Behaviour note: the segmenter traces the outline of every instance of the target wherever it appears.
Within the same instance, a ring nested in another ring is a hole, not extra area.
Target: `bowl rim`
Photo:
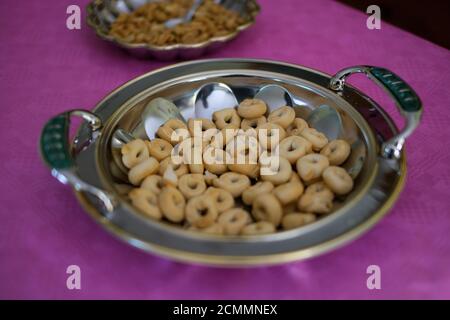
[[[94,7],[98,1],[104,1],[102,0],[92,0],[87,6],[87,24],[95,31],[96,35],[102,39],[115,44],[126,49],[147,49],[151,51],[162,52],[183,49],[194,49],[205,48],[215,43],[223,43],[233,39],[241,32],[252,26],[255,22],[255,17],[259,14],[261,9],[256,0],[246,0],[252,4],[252,9],[249,13],[249,20],[237,27],[235,31],[229,34],[222,36],[209,38],[208,40],[199,43],[189,44],[182,44],[182,43],[163,46],[159,46],[146,43],[130,43],[123,41],[104,32],[101,27],[96,21],[96,17]]]
[[[395,202],[404,186],[406,175],[406,163],[405,154],[403,150],[401,159],[399,162],[399,170],[401,174],[396,178],[392,192],[385,200],[375,213],[371,215],[361,223],[331,239],[297,250],[279,253],[247,256],[241,256],[207,254],[187,251],[171,248],[152,243],[147,242],[117,226],[111,221],[105,218],[99,210],[95,208],[86,196],[79,191],[75,191],[75,195],[83,207],[94,219],[105,227],[109,231],[126,242],[146,251],[149,251],[165,257],[180,261],[211,265],[234,266],[256,265],[267,264],[267,265],[284,263],[300,259],[306,259],[324,253],[341,246],[365,232],[385,215]],[[115,89],[97,104],[93,111],[97,111],[102,105],[106,101],[118,92],[135,82],[152,74],[176,67],[185,65],[219,61],[230,62],[245,62],[266,63],[282,65],[290,67],[303,69],[323,76],[330,77],[329,75],[320,71],[307,67],[278,61],[255,59],[241,59],[206,59],[180,63],[171,65],[151,71],[133,79]],[[395,124],[387,114],[384,114],[389,125],[395,128]],[[348,86],[364,97],[366,97],[364,93],[349,85]]]
[[[400,169],[404,174],[401,175],[393,191],[387,200],[377,212],[358,226],[334,238],[310,247],[283,253],[252,256],[227,256],[203,254],[170,248],[153,243],[146,242],[139,239],[135,236],[114,224],[111,220],[107,219],[93,206],[82,192],[73,189],[74,194],[84,210],[99,224],[105,228],[110,234],[128,244],[132,243],[136,247],[146,252],[152,253],[160,257],[180,262],[211,266],[230,267],[254,267],[264,265],[278,265],[296,261],[309,259],[329,252],[339,248],[361,236],[368,231],[387,214],[392,207],[399,196],[405,185],[407,172],[405,152],[402,151],[401,165]]]
[[[114,187],[105,161],[101,161],[108,152],[108,142],[111,138],[117,123],[133,108],[136,102],[140,101],[143,97],[147,96],[149,91],[158,91],[159,87],[167,85],[167,82],[174,82],[178,85],[184,79],[188,79],[192,80],[192,75],[202,77],[196,73],[190,75],[186,75],[161,82],[154,86],[149,87],[130,98],[109,116],[102,129],[102,133],[99,143],[100,146],[96,149],[96,164],[98,174],[104,188],[109,187],[108,191],[114,195],[129,212],[133,212],[137,215],[143,216],[143,214],[129,203],[125,196],[118,194]],[[318,229],[325,224],[338,217],[344,215],[347,209],[362,199],[369,189],[376,177],[376,170],[369,170],[365,180],[359,187],[354,189],[350,198],[346,203],[334,211],[333,214],[327,215],[314,223],[306,225],[301,228],[304,231],[312,229]],[[209,239],[221,242],[238,242],[244,239],[250,242],[267,240],[274,238],[274,234],[268,234],[248,236],[241,235],[224,237],[212,234],[204,234],[187,230],[182,230],[150,219],[149,223],[165,229],[168,233],[188,235],[192,238]],[[359,122],[361,134],[365,139],[367,146],[373,146],[367,151],[368,156],[365,162],[365,166],[372,168],[376,168],[377,164],[375,157],[375,138],[370,130],[370,126],[357,111],[352,108],[351,104],[346,101],[341,99],[342,103],[346,104],[349,109],[344,111],[349,113],[353,113],[353,116],[361,118]],[[144,74],[145,79],[167,69],[173,69],[187,65],[194,65],[218,61],[231,61],[236,60],[240,61],[271,62],[266,60],[232,59],[205,59],[201,61],[195,61],[170,65],[165,68],[159,68],[153,71]],[[285,230],[275,233],[277,240],[288,239],[298,232],[298,228],[290,230]],[[314,88],[324,94],[324,88],[307,80],[306,82],[311,90]],[[134,83],[132,80],[123,85],[123,90]],[[250,73],[259,72],[254,70],[253,71],[247,70]],[[307,70],[308,68],[301,66],[297,66]],[[270,61],[275,64],[280,62],[275,61]]]

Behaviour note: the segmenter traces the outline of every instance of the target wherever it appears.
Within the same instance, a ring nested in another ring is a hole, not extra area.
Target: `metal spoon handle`
[[[196,0],[188,12],[183,20],[186,22],[190,21],[193,17],[195,13],[201,4],[202,4],[203,0]]]

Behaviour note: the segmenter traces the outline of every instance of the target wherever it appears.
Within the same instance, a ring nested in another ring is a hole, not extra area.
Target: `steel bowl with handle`
[[[93,28],[98,37],[114,44],[124,49],[133,55],[138,57],[145,58],[149,57],[159,60],[167,61],[181,59],[191,59],[199,57],[206,53],[221,47],[236,37],[242,32],[255,23],[255,18],[261,9],[255,0],[218,0],[218,2],[226,8],[233,11],[238,12],[243,19],[243,23],[239,25],[235,31],[226,35],[214,37],[200,43],[188,44],[175,44],[160,46],[144,43],[128,43],[112,36],[109,33],[112,24],[121,13],[129,13],[146,3],[158,1],[159,0],[94,0],[87,5],[87,22],[89,26]]]
[[[237,266],[246,265],[277,264],[311,257],[341,246],[370,228],[383,217],[398,197],[405,182],[406,166],[404,147],[405,140],[418,125],[422,110],[421,102],[411,87],[395,74],[383,68],[368,66],[351,67],[338,72],[333,76],[305,67],[273,61],[238,59],[213,59],[177,64],[145,74],[123,85],[108,95],[92,110],[72,110],[52,118],[44,127],[41,138],[41,151],[44,162],[51,168],[52,174],[62,182],[72,186],[79,201],[84,209],[107,230],[133,246],[177,260],[209,264]],[[174,102],[187,119],[194,114],[194,99],[200,87],[211,82],[224,83],[232,89],[238,101],[254,96],[263,86],[276,83],[289,91],[295,104],[304,115],[325,104],[339,113],[343,126],[342,137],[351,143],[352,152],[350,157],[343,165],[355,179],[355,187],[351,193],[335,205],[333,212],[311,224],[292,230],[265,235],[228,237],[198,233],[147,218],[132,206],[120,188],[127,180],[121,176],[120,149],[116,148],[113,140],[115,132],[120,129],[137,137],[145,137],[145,133],[136,132],[144,107],[154,98],[163,97]],[[405,127],[399,131],[390,117],[379,105],[363,93],[346,83],[346,78],[353,73],[363,73],[383,88],[392,96],[405,120]],[[85,120],[74,140],[69,142],[68,133],[71,116],[80,116]]]

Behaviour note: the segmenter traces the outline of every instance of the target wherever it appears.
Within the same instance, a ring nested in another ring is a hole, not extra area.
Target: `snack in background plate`
[[[122,13],[112,24],[109,34],[114,37],[128,43],[140,44],[145,43],[158,46],[164,46],[176,44],[194,44],[204,42],[214,37],[226,36],[236,31],[239,25],[243,24],[243,19],[238,13],[228,9],[219,4],[217,4],[212,0],[204,0],[195,13],[193,18],[190,22],[180,24],[172,28],[165,27],[164,22],[170,19],[183,17],[193,4],[193,0],[172,0],[161,2],[151,2],[142,6],[130,13]]]

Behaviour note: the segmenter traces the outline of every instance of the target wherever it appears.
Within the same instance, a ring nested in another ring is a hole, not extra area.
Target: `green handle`
[[[422,109],[422,105],[420,99],[411,87],[397,75],[386,69],[377,67],[373,67],[369,70],[369,74],[373,76],[377,80],[392,94],[398,103],[401,109],[406,112],[414,112],[418,111]]]
[[[109,212],[113,212],[117,203],[114,197],[107,192],[99,188],[84,181],[78,177],[75,166],[75,162],[70,151],[69,132],[70,120],[71,116],[79,116],[88,122],[91,132],[91,134],[101,128],[101,120],[94,114],[88,111],[82,110],[72,110],[56,116],[49,120],[43,128],[40,140],[40,148],[43,160],[48,166],[52,168],[52,175],[64,184],[70,184],[76,190],[86,192],[98,198],[104,205],[105,209]]]
[[[329,86],[332,91],[341,92],[345,89],[345,82],[347,77],[356,73],[364,73],[372,80],[388,92],[392,96],[406,121],[404,128],[393,137],[383,143],[381,147],[381,154],[384,158],[391,159],[400,159],[404,143],[407,137],[411,135],[418,125],[420,120],[423,109],[420,99],[411,87],[397,75],[387,69],[371,66],[354,66],[339,71],[331,78]]]
[[[73,115],[81,116],[90,123],[92,130],[96,130],[101,126],[100,119],[90,112],[82,110],[72,110],[56,116],[47,122],[42,131],[40,141],[40,148],[43,159],[48,166],[55,169],[68,169],[74,165],[74,161],[70,152],[69,133],[70,117]]]
[[[41,153],[47,165],[56,169],[65,169],[71,167],[73,164],[73,160],[69,151],[68,135],[69,127],[69,115],[65,113],[53,118],[47,122],[42,131],[40,142]]]

